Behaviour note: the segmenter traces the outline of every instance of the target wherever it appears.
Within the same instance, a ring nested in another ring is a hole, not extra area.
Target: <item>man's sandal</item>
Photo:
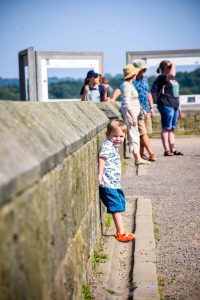
[[[120,242],[127,242],[131,241],[135,239],[135,234],[131,233],[126,233],[126,232],[122,234],[118,232],[116,233],[115,234],[115,238]]]
[[[154,162],[156,161],[156,158],[154,154],[151,154],[149,157],[149,161]]]

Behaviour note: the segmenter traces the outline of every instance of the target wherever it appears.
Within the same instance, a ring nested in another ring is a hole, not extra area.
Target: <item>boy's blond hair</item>
[[[108,136],[111,132],[112,131],[116,131],[119,127],[126,135],[127,129],[127,128],[124,122],[124,121],[116,119],[114,119],[110,121],[107,126],[106,136]]]

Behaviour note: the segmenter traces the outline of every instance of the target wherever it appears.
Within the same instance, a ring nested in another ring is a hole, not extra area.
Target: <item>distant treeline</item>
[[[48,79],[49,87],[49,99],[73,99],[80,98],[80,91],[83,84],[84,79],[63,78],[61,79],[56,77],[52,77]],[[180,85],[180,94],[184,95],[195,94],[200,94],[200,68],[198,68],[191,72],[177,72],[176,77]],[[0,77],[0,100],[20,100],[19,83],[19,79],[4,79]],[[113,77],[109,74],[105,74],[106,78],[108,79],[110,84],[114,89],[118,88],[122,81],[122,74],[119,74]],[[155,77],[155,76],[149,76],[149,83],[150,87]]]

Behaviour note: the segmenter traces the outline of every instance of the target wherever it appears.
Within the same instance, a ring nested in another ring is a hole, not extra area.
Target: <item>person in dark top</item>
[[[157,68],[157,73],[162,73],[157,77],[156,82],[158,93],[157,108],[160,113],[161,117],[162,129],[161,136],[164,149],[164,156],[183,155],[183,154],[175,149],[175,140],[174,129],[176,128],[177,124],[180,106],[179,97],[179,83],[175,80],[176,70],[175,65],[171,61],[167,60],[163,60],[160,64],[158,70]]]
[[[100,84],[104,86],[106,93],[106,98],[107,100],[105,101],[111,101],[114,89],[113,91],[113,89],[109,83],[109,82],[106,78],[105,76],[100,76]]]

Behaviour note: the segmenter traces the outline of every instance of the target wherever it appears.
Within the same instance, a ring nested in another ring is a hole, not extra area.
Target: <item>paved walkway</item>
[[[156,163],[153,163],[149,166],[140,166],[138,176],[132,178],[135,187],[134,194],[137,198],[143,196],[152,200],[154,215],[155,229],[157,244],[156,248],[158,280],[161,287],[161,294],[163,299],[170,300],[195,300],[200,299],[200,137],[176,138],[176,143],[177,149],[183,151],[185,156],[164,157],[160,139],[152,139],[152,145],[158,159]],[[127,196],[130,190],[126,190]]]
[[[144,299],[157,300],[157,282],[155,278],[155,272],[157,267],[158,282],[161,290],[161,299],[170,300],[200,300],[200,137],[185,137],[176,139],[177,149],[183,151],[185,156],[164,157],[160,139],[152,139],[151,143],[158,159],[150,165],[143,165],[136,169],[133,159],[124,160],[123,167],[122,182],[127,198],[127,210],[124,216],[127,229],[134,228],[135,222],[137,237],[135,243],[122,244],[113,239],[114,227],[113,223],[103,240],[104,251],[108,254],[108,261],[100,266],[97,272],[101,273],[96,282],[95,299]],[[154,228],[156,239],[156,259],[154,254],[155,244],[152,238],[152,216],[144,211],[150,210],[152,205],[153,210]],[[148,297],[142,296],[147,292],[150,293]],[[137,215],[134,221],[135,210]],[[140,215],[144,212],[144,216]],[[137,289],[135,283],[137,281]]]

